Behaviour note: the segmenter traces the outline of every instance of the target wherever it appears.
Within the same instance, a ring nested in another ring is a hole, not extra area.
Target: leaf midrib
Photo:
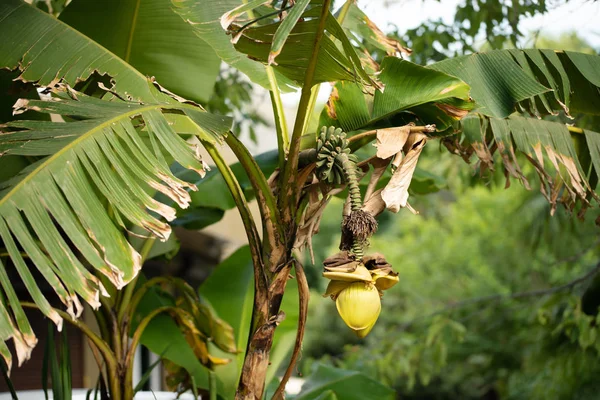
[[[34,179],[38,173],[67,152],[73,149],[78,144],[92,136],[92,135],[118,121],[141,113],[150,110],[158,108],[163,108],[166,106],[154,104],[151,105],[140,107],[126,113],[120,114],[116,117],[106,120],[71,142],[51,156],[50,156],[35,169],[31,172],[11,189],[6,194],[0,201],[0,207],[13,195],[27,183]]]
[[[137,0],[136,3],[132,20],[128,39],[127,43],[126,52],[124,60],[127,63],[131,62],[130,61],[131,51],[133,43],[133,38],[134,34],[137,24],[137,22],[139,11],[141,0]]]

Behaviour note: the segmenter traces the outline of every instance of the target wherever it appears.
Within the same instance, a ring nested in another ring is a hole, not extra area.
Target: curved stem
[[[210,370],[209,371],[209,399],[212,400],[217,400],[217,384],[216,375],[214,371]]]
[[[93,314],[94,314],[97,323],[99,327],[100,332],[102,340],[110,340],[110,334],[108,328],[107,322],[104,314],[98,310],[94,310]]]
[[[289,150],[289,136],[285,114],[280,92],[274,72],[273,68],[270,66],[266,66],[267,75],[270,85],[270,95],[272,106],[274,112],[275,126],[276,130],[279,155],[279,167],[281,171],[284,167],[286,156]]]
[[[356,168],[355,163],[350,160],[347,154],[343,153],[336,156],[336,157],[341,164],[343,170],[346,176],[346,181],[347,179],[352,212],[353,211],[357,211],[361,209],[362,203],[361,195],[359,186],[358,182],[358,178],[356,174]]]
[[[108,364],[114,364],[116,369],[116,363],[117,361],[112,351],[107,344],[98,336],[92,331],[90,327],[81,321],[72,319],[69,314],[61,310],[54,309],[65,321],[74,326],[80,330],[96,345],[98,349],[102,354]],[[20,305],[26,308],[30,308],[40,310],[37,304],[29,302],[21,302]]]
[[[131,300],[129,304],[128,311],[129,315],[133,316],[139,304],[143,297],[147,292],[149,288],[159,283],[166,282],[170,281],[168,277],[159,277],[151,278],[151,279],[143,283],[136,291]]]
[[[378,129],[368,131],[348,137],[347,139],[353,152],[359,148],[365,145],[372,140],[376,138]],[[420,126],[410,126],[410,133],[431,133],[435,132],[436,127],[433,123],[428,125]],[[361,142],[359,147],[354,146],[357,142]],[[366,138],[366,141],[361,141]]]
[[[118,361],[115,355],[106,342],[96,335],[89,326],[77,320],[72,319],[69,314],[61,310],[54,309],[65,321],[77,328],[88,337],[88,338],[96,347],[102,355],[107,366],[111,394],[113,400],[121,400],[121,390],[118,377]],[[21,302],[21,305],[26,308],[30,308],[39,310],[37,304],[29,302]]]
[[[254,296],[252,318],[252,327],[249,333],[248,347],[252,341],[251,339],[256,329],[266,323],[268,316],[269,294],[268,290],[269,282],[266,274],[261,252],[262,244],[257,229],[248,206],[246,199],[238,182],[230,168],[225,162],[215,146],[211,143],[203,142],[207,151],[212,158],[223,177],[232,195],[243,222],[249,244],[253,264],[255,293]]]
[[[348,187],[351,211],[355,212],[360,210],[362,206],[362,202],[360,189],[356,172],[356,167],[355,163],[351,161],[346,153],[341,153],[336,156],[336,161],[340,163],[345,174]],[[360,260],[363,256],[363,248],[361,243],[354,237],[352,244],[352,253]]]
[[[116,358],[119,363],[123,358],[124,353],[122,328],[119,324],[114,310],[110,310],[112,315],[111,334],[112,335],[111,340],[112,347]]]
[[[126,372],[124,387],[124,399],[133,399],[133,384],[132,380],[133,374],[133,361],[136,350],[144,330],[154,317],[163,312],[169,311],[175,307],[169,306],[161,307],[154,310],[141,320],[132,337],[128,351],[126,355],[123,367],[125,368]]]
[[[280,244],[284,242],[284,232],[276,200],[272,193],[267,180],[254,159],[247,149],[239,140],[236,136],[231,133],[226,137],[226,142],[234,153],[244,168],[256,195],[263,223],[263,254],[269,254],[268,271],[274,272],[276,267],[280,264],[283,255],[276,251]]]
[[[237,208],[240,214],[249,243],[251,255],[253,260],[256,282],[262,289],[266,290],[267,282],[264,272],[264,267],[261,255],[261,240],[242,189],[229,166],[225,161],[215,145],[204,140],[202,143],[220,171],[231,193]]]
[[[277,207],[277,203],[268,184],[267,180],[254,158],[240,140],[230,132],[226,139],[226,142],[234,153],[244,168],[259,201],[259,207],[264,216],[269,216],[268,220],[281,231],[281,221]]]
[[[296,273],[296,277],[298,284],[299,306],[299,316],[295,343],[289,363],[280,383],[271,400],[283,400],[285,387],[292,374],[295,365],[299,356],[303,339],[308,311],[308,305],[310,293],[306,276],[302,266],[297,260],[294,260],[294,264]]]

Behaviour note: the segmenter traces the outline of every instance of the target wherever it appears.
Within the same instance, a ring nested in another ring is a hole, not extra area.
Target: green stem
[[[231,169],[217,149],[214,144],[203,140],[203,145],[215,163],[231,193],[242,220],[245,229],[249,244],[254,267],[256,282],[264,291],[268,287],[264,272],[264,268],[261,255],[261,240],[242,189]]]
[[[281,95],[273,68],[270,66],[266,66],[266,70],[270,85],[270,96],[274,115],[279,155],[279,166],[280,170],[284,167],[285,161],[289,147],[289,136],[285,114],[283,104],[281,99]]]
[[[313,51],[306,70],[298,110],[293,129],[288,160],[285,166],[280,184],[280,194],[279,199],[280,208],[284,213],[284,223],[291,223],[294,215],[293,208],[296,204],[297,192],[297,186],[296,179],[300,146],[300,142],[309,112],[308,107],[310,103],[313,85],[321,42],[323,37],[331,0],[324,0],[323,3],[318,27],[316,32]]]
[[[106,342],[92,331],[90,327],[78,320],[72,319],[69,314],[56,308],[55,310],[64,320],[77,328],[88,337],[89,340],[95,345],[102,355],[107,366],[109,380],[109,384],[112,397],[110,398],[113,400],[121,400],[121,389],[118,377],[118,361],[115,355]],[[30,308],[39,310],[37,304],[29,302],[21,302],[21,305],[26,308]]]
[[[351,210],[356,211],[360,210],[362,206],[362,202],[360,190],[358,180],[356,173],[356,167],[355,163],[350,160],[347,154],[341,153],[336,156],[337,160],[336,161],[340,162],[347,179],[351,204]]]
[[[119,324],[121,324],[128,308],[128,306],[136,286],[139,276],[139,272],[138,275],[125,287],[124,292],[118,307],[118,312],[117,319]],[[153,236],[146,239],[140,251],[141,261],[142,266],[147,258],[157,238]]]
[[[303,129],[302,128],[303,135],[307,130],[309,125],[312,118],[312,115],[315,109],[317,100],[318,94],[320,90],[320,84],[316,84],[318,85],[313,86],[311,90],[311,93],[308,105],[308,112],[306,117],[305,117]]]
[[[110,327],[111,341],[110,343],[116,359],[120,367],[124,357],[126,350],[123,345],[123,338],[121,326],[117,323],[117,319],[116,314],[112,312],[113,317],[112,319],[112,323]]]
[[[8,257],[11,255],[7,252],[0,252],[0,257]],[[20,255],[25,258],[29,258],[29,256],[28,254],[24,252],[20,252]]]
[[[127,400],[133,398],[133,384],[132,380],[133,374],[133,361],[136,350],[144,330],[154,317],[163,312],[169,311],[169,310],[174,308],[170,306],[164,306],[166,307],[161,307],[154,310],[141,320],[132,337],[128,352],[127,352],[124,363],[124,367],[126,372],[124,386],[124,398]]]
[[[214,371],[210,370],[209,371],[209,399],[212,400],[217,400],[217,384],[216,375]]]
[[[82,331],[97,347],[102,354],[108,365],[114,365],[116,368],[116,359],[112,351],[107,344],[97,334],[93,332],[89,326],[82,322],[71,318],[69,314],[61,310],[54,309],[65,321]],[[22,307],[40,310],[37,304],[29,302],[20,302]]]
[[[226,139],[227,143],[238,159],[244,168],[256,195],[257,199],[257,203],[260,211],[263,223],[263,254],[268,254],[270,258],[265,273],[272,271],[280,263],[282,255],[275,251],[279,244],[284,243],[284,232],[280,214],[278,209],[276,200],[268,184],[267,180],[255,160],[244,145],[230,132]]]
[[[237,158],[242,165],[252,185],[259,203],[259,207],[263,217],[263,221],[270,221],[278,231],[282,232],[280,216],[277,207],[277,202],[273,194],[266,178],[254,158],[240,140],[234,134],[230,132],[226,138],[226,142],[234,153]]]
[[[104,314],[99,310],[94,310],[93,314],[94,314],[97,323],[99,327],[100,332],[102,340],[110,340],[110,334],[108,329],[108,325]]]
[[[573,126],[567,126],[569,132],[574,133],[582,134],[584,133],[583,129]]]
[[[145,282],[141,285],[139,287],[136,291],[131,300],[129,304],[129,308],[128,312],[131,317],[133,317],[138,305],[150,287],[155,286],[156,284],[169,281],[169,277],[163,277],[159,276],[151,279]]]
[[[311,95],[308,107],[308,113],[305,119],[305,123],[303,127],[303,133],[306,132],[316,106],[316,103],[321,84],[316,84],[311,90]],[[340,10],[338,17],[336,18],[341,27],[346,17],[349,10],[350,5],[356,1],[354,0],[347,0],[344,4]]]

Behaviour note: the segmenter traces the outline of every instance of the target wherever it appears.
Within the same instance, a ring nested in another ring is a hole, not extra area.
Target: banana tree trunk
[[[262,399],[266,381],[267,369],[269,365],[269,358],[275,330],[279,324],[285,317],[285,313],[279,310],[289,276],[292,264],[288,259],[279,270],[271,279],[266,293],[256,293],[253,314],[252,330],[250,336],[238,388],[236,394],[236,400],[258,400]]]

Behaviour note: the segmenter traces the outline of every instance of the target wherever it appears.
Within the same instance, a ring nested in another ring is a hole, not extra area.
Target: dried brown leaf
[[[407,206],[408,190],[420,154],[428,138],[422,133],[412,133],[409,137],[404,146],[404,151],[406,155],[386,186],[381,193],[382,198],[386,205],[386,208],[393,212],[398,212],[399,209]]]
[[[406,126],[382,129],[377,129],[377,137],[375,147],[377,147],[377,157],[384,159],[390,158],[402,150],[411,132],[411,125],[406,125]]]
[[[412,50],[408,48],[401,45],[400,42],[386,35],[365,15],[364,19],[367,25],[370,29],[375,35],[377,41],[386,47],[386,51],[388,55],[399,55],[403,54],[408,55],[412,54]]]
[[[389,264],[384,255],[380,253],[373,253],[365,256],[363,258],[364,265],[370,270],[379,269],[389,272],[393,272],[391,264]]]
[[[370,180],[364,195],[365,203],[368,202],[371,197],[374,193],[377,184],[380,179],[385,172],[390,162],[390,159],[383,159],[375,157],[371,163],[373,166],[373,171],[371,175]]]
[[[326,110],[328,116],[333,119],[337,119],[337,114],[335,108],[335,102],[340,99],[339,98],[339,94],[337,88],[334,86],[332,90],[331,94],[325,106],[325,110]]]
[[[380,190],[375,191],[363,205],[362,210],[370,214],[375,217],[382,213],[386,207],[385,203],[381,196],[382,189],[378,189]]]
[[[465,117],[469,112],[468,110],[463,109],[447,104],[440,103],[436,103],[434,104],[448,115],[457,120],[459,120]]]

